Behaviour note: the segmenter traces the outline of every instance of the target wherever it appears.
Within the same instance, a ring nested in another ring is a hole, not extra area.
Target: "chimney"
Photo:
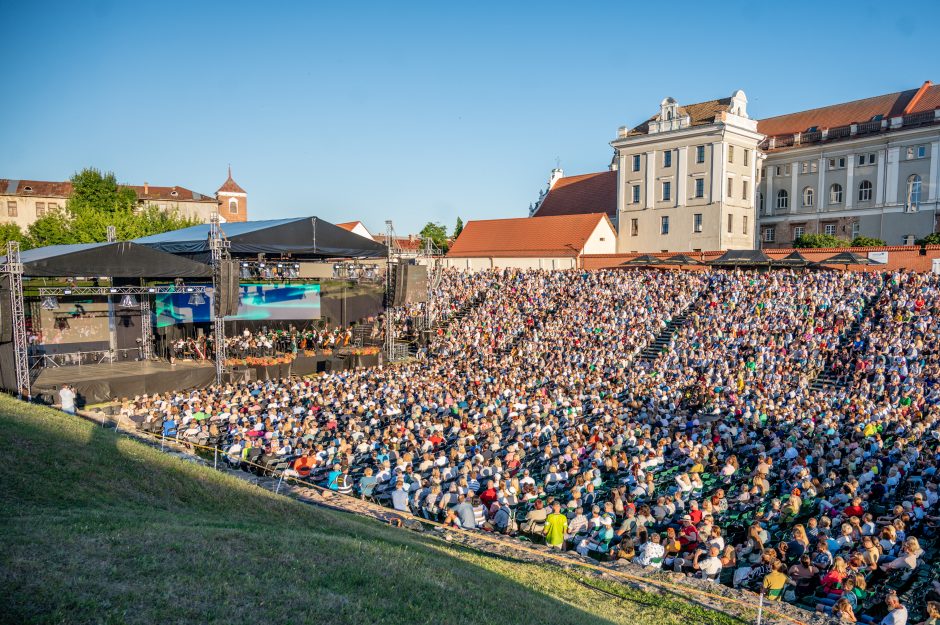
[[[144,184],[144,195],[149,195],[149,183],[145,181]]]
[[[550,179],[548,185],[550,190],[553,188],[559,179],[561,179],[564,175],[564,171],[560,168],[556,168],[551,171]]]

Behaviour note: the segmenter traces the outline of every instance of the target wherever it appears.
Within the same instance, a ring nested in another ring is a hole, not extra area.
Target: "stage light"
[[[194,292],[194,288],[192,287],[186,287],[185,291],[188,293],[192,293]]]
[[[148,293],[156,293],[156,288],[152,287],[148,288]]]
[[[109,293],[117,293],[117,289],[113,287],[109,288]]]
[[[138,306],[138,303],[134,295],[128,293],[123,295],[120,301],[120,306],[126,308],[134,308]]]
[[[240,265],[244,268],[248,268],[250,265],[248,262],[244,262]]]
[[[283,264],[282,263],[278,263],[277,266],[278,269],[283,268]]]
[[[64,295],[71,295],[72,291],[71,289],[64,289],[63,292]]]
[[[189,298],[188,302],[190,306],[200,306],[205,304],[205,297],[200,293],[192,293]]]
[[[41,301],[41,308],[45,310],[56,310],[59,306],[57,298],[54,296],[44,296]]]

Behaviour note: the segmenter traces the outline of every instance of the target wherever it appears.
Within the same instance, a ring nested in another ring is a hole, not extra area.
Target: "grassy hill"
[[[282,623],[576,623],[686,624],[690,622],[728,624],[736,621],[668,596],[646,594],[607,582],[595,582],[621,599],[585,586],[557,569],[480,554],[431,538],[349,515],[313,508],[169,455],[62,413],[0,396],[0,623],[227,623],[278,625]]]

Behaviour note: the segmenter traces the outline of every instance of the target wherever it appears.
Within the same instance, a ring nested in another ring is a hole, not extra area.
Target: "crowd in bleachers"
[[[447,318],[463,310],[459,322],[440,325],[431,344],[415,360],[394,366],[336,372],[310,378],[250,383],[139,398],[124,408],[143,427],[222,448],[232,465],[258,471],[278,470],[340,492],[366,498],[443,523],[512,535],[602,559],[627,559],[645,567],[664,567],[830,613],[846,622],[935,623],[940,592],[937,525],[940,404],[940,275],[906,273],[694,271],[506,271],[445,275]],[[643,350],[665,335],[662,350],[650,356]],[[813,384],[823,372],[832,373],[826,385]]]

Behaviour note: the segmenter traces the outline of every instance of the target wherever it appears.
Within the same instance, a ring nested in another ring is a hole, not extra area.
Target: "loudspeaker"
[[[239,292],[239,267],[237,261],[227,260],[221,262],[218,283],[216,287],[215,297],[216,315],[224,317],[237,315],[239,301],[240,297]]]
[[[4,343],[13,341],[12,315],[11,304],[10,282],[8,274],[0,276],[0,342]]]
[[[257,381],[257,370],[251,367],[236,367],[231,370],[224,373],[224,382],[233,384],[244,383],[249,383]]]
[[[415,303],[427,302],[427,288],[428,280],[426,267],[422,265],[399,264],[397,268],[393,306],[400,306]]]

